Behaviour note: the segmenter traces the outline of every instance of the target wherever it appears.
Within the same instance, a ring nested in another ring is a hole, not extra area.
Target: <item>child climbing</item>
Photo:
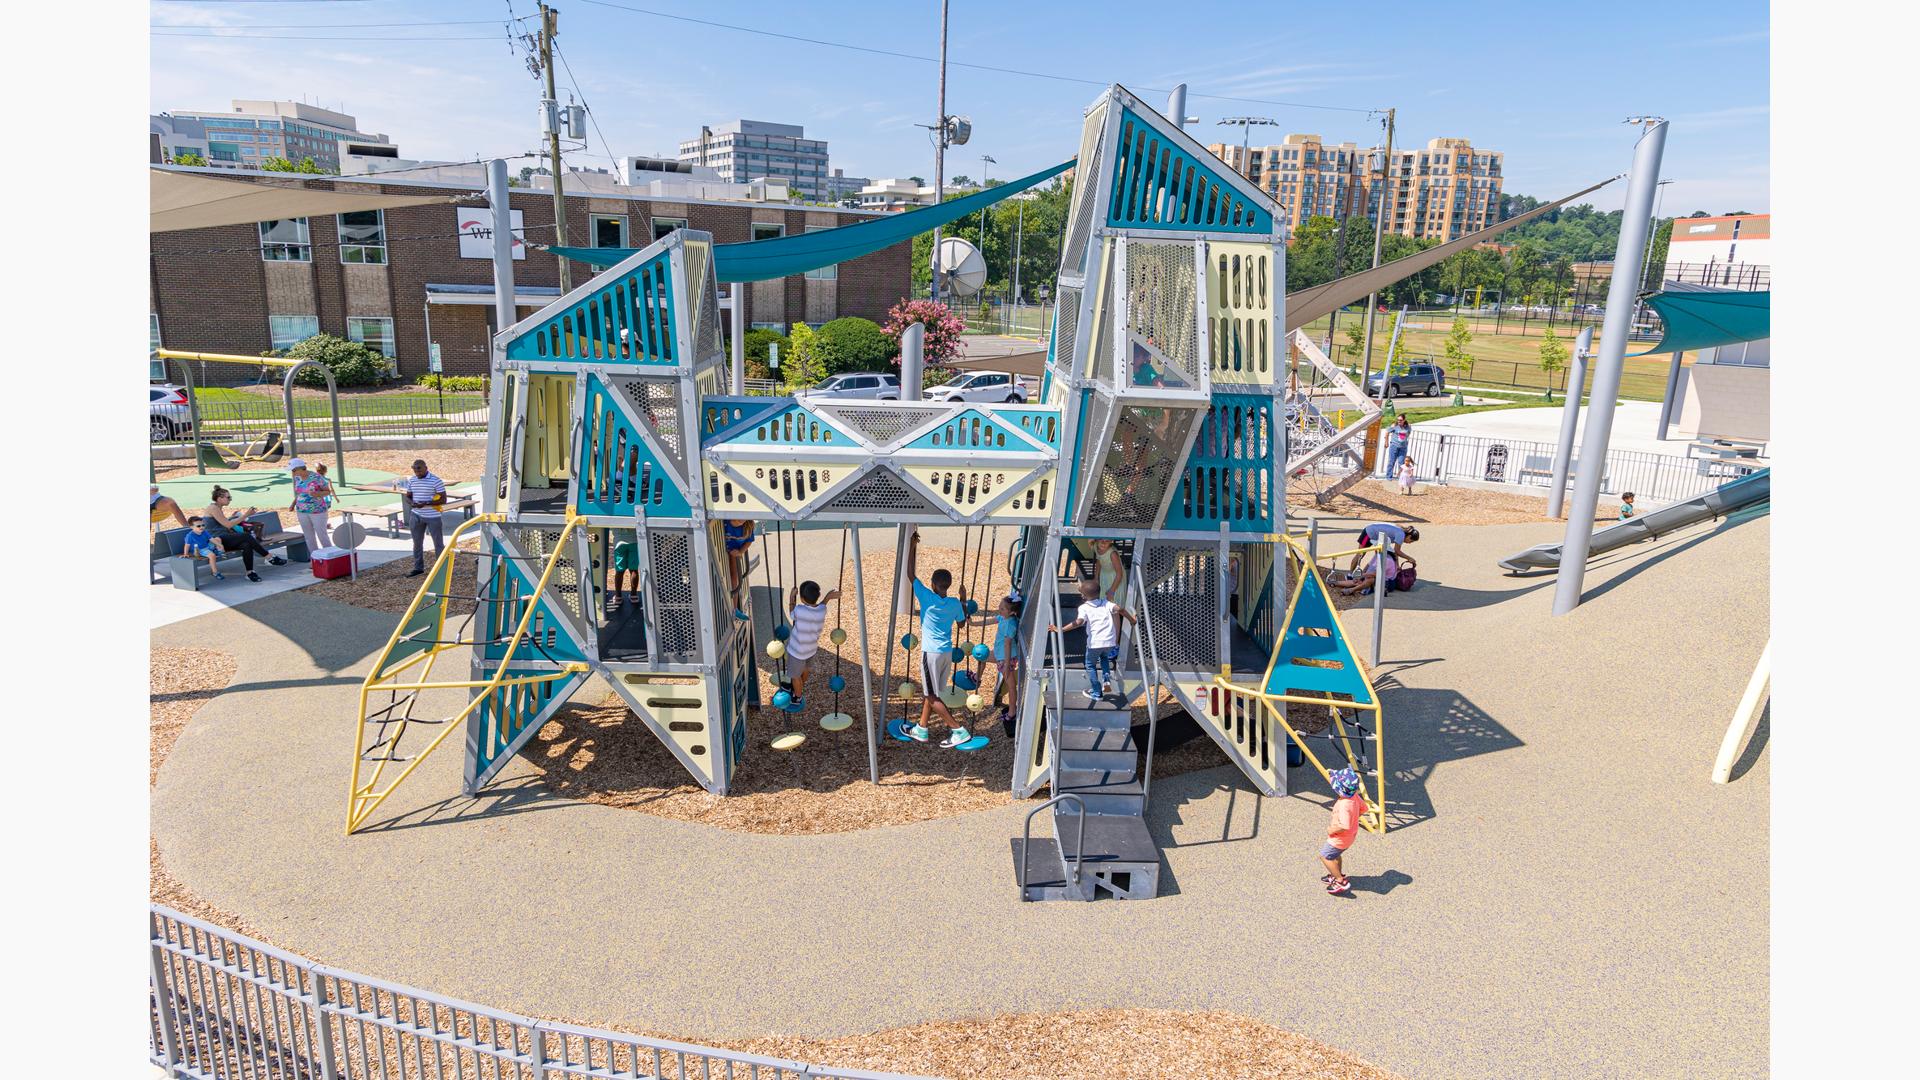
[[[1101,595],[1099,583],[1092,579],[1083,579],[1078,586],[1082,600],[1076,620],[1063,626],[1049,626],[1049,633],[1086,627],[1086,642],[1084,661],[1089,686],[1082,692],[1091,704],[1105,699],[1118,654],[1118,633],[1120,620],[1133,621],[1133,617],[1128,611]]]
[[[1331,895],[1347,894],[1352,886],[1343,869],[1343,857],[1356,838],[1360,822],[1368,808],[1365,798],[1360,794],[1361,784],[1358,774],[1352,768],[1343,768],[1330,774],[1330,781],[1336,796],[1326,838],[1319,856],[1329,872],[1321,877]]]
[[[189,531],[184,539],[183,550],[188,557],[205,557],[214,580],[224,580],[224,576],[217,570],[217,560],[221,549],[207,529],[206,519],[198,516],[188,517]]]
[[[944,568],[935,570],[925,585],[917,577],[917,556],[920,537],[916,531],[909,541],[906,575],[911,579],[915,599],[921,609],[920,639],[920,669],[923,682],[921,712],[917,723],[905,729],[905,734],[914,741],[925,742],[929,739],[927,724],[936,711],[950,728],[948,736],[940,745],[944,748],[957,748],[975,738],[965,726],[957,721],[940,697],[952,686],[954,625],[965,619],[965,588],[960,588],[958,598],[946,595],[952,585],[952,573]]]
[[[794,588],[788,597],[791,627],[786,643],[786,681],[781,684],[791,695],[787,710],[797,712],[805,706],[804,693],[810,661],[817,653],[826,618],[826,604],[840,598],[838,589],[830,591],[823,597],[816,581],[806,580]]]
[[[741,599],[741,587],[749,557],[749,550],[754,538],[755,524],[752,520],[730,519],[724,522],[723,527],[730,579],[730,595],[734,605],[734,617],[743,620],[747,618]]]
[[[998,674],[993,702],[1000,705],[998,715],[1003,731],[1009,738],[1013,737],[1018,714],[1020,688],[1019,679],[1023,647],[1020,638],[1020,622],[1023,611],[1023,598],[1010,594],[1000,601],[995,617],[996,632],[991,654]]]

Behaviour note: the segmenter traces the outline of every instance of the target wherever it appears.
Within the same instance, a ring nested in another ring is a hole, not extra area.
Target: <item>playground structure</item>
[[[1294,326],[1441,259],[1481,233],[1292,299],[1284,295],[1285,231],[1265,196],[1156,111],[1115,85],[1086,110],[1044,381],[1034,405],[822,401],[731,395],[716,283],[777,276],[850,257],[828,234],[728,246],[684,228],[622,258],[594,280],[496,335],[483,513],[455,534],[478,537],[479,577],[472,589],[455,580],[452,541],[363,684],[346,826],[355,831],[428,754],[461,731],[466,791],[474,794],[596,672],[706,790],[722,795],[748,752],[747,715],[760,705],[756,658],[780,653],[781,614],[756,619],[750,589],[733,590],[722,522],[749,519],[779,530],[844,529],[860,562],[858,525],[895,525],[897,557],[920,525],[1017,530],[1007,570],[1027,605],[1012,793],[1021,798],[1050,786],[1055,842],[1014,841],[1015,876],[1024,898],[1152,897],[1160,856],[1144,822],[1160,693],[1171,693],[1263,795],[1286,794],[1288,743],[1325,778],[1319,740],[1367,779],[1367,829],[1384,832],[1383,710],[1365,667],[1347,641],[1311,554],[1286,535],[1285,494],[1292,478],[1321,490],[1362,474],[1363,439],[1379,408]],[[1122,643],[1115,695],[1091,709],[1067,706],[1087,685],[1074,636],[1045,631],[1074,617],[1075,547],[1108,539],[1124,563],[1124,600],[1140,621]],[[895,696],[888,669],[877,692],[863,666],[861,704],[873,781],[879,782],[879,726]],[[639,606],[608,603],[608,551],[626,542],[638,549]],[[465,705],[447,712],[422,701],[438,691],[464,691]],[[1144,746],[1128,727],[1135,701],[1150,712]],[[466,677],[434,676],[439,660],[457,651]],[[472,600],[477,610],[456,619],[453,603]]]
[[[1596,557],[1644,540],[1653,539],[1690,525],[1743,513],[1764,514],[1770,505],[1770,469],[1762,469],[1722,485],[1710,492],[1656,509],[1593,532],[1587,558]],[[1563,544],[1555,543],[1535,546],[1500,561],[1500,567],[1515,572],[1536,569],[1551,569],[1559,566]]]

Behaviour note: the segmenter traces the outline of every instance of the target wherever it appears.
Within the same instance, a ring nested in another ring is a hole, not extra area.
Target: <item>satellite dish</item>
[[[946,120],[946,128],[949,145],[958,146],[966,144],[970,140],[971,130],[971,123],[969,118],[960,116],[948,116]]]
[[[987,270],[984,258],[978,248],[968,241],[958,237],[945,237],[940,242],[933,265],[940,279],[941,292],[956,297],[971,296],[979,292],[985,283]]]

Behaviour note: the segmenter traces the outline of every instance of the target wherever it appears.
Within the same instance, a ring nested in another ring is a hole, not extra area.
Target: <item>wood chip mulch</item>
[[[1400,493],[1397,484],[1369,479],[1317,506],[1311,494],[1288,495],[1287,503],[1291,509],[1316,511],[1319,515],[1400,523],[1455,525],[1481,525],[1522,523],[1546,521],[1545,497],[1420,483],[1411,497]]]
[[[830,1062],[839,1067],[899,1072],[964,1080],[1111,1080],[1148,1077],[1207,1080],[1393,1080],[1393,1074],[1346,1053],[1264,1023],[1223,1011],[1117,1010],[995,1016],[984,1020],[945,1021],[839,1038],[769,1038],[728,1044],[733,1049],[800,1060]]]
[[[823,589],[842,588],[848,643],[837,648],[823,635],[801,712],[793,715],[764,706],[748,718],[747,755],[733,776],[729,796],[715,796],[702,789],[616,694],[596,703],[577,702],[562,709],[521,752],[552,790],[567,797],[745,832],[799,835],[841,832],[947,817],[1008,804],[1015,749],[991,711],[968,719],[972,729],[993,739],[989,748],[969,753],[899,743],[878,732],[881,783],[870,782],[867,738],[860,707],[852,560],[847,558],[844,582],[821,582]],[[913,676],[902,668],[910,661],[896,638],[907,630],[903,616],[892,640],[887,637],[886,609],[893,573],[893,551],[866,552],[863,569],[870,608],[867,656],[878,697],[886,652],[891,648],[893,663],[887,711],[875,710],[875,728],[904,711],[894,687]],[[1203,737],[1156,756],[1155,775],[1162,776],[1225,764],[1225,756]],[[838,705],[855,719],[853,726],[837,733],[820,729],[819,718],[834,710],[834,695],[825,688],[837,655],[848,686]],[[943,565],[960,578],[960,550],[926,546],[920,554],[922,576]],[[970,590],[997,601],[1008,585],[1004,567],[996,570],[990,594],[984,569],[975,574],[969,553]],[[788,731],[806,734],[804,745],[786,752],[772,750],[769,742]],[[766,703],[776,688],[768,672],[773,662],[761,655],[760,695]],[[991,629],[975,626],[971,641],[991,640]],[[1133,709],[1135,725],[1147,723],[1147,710],[1141,704]],[[991,698],[994,676],[989,667],[983,697]],[[1169,702],[1160,706],[1162,720],[1179,709]],[[840,613],[829,609],[829,632]],[[935,716],[935,740],[944,731]]]
[[[412,566],[411,559],[404,557],[385,564],[360,571],[356,578],[338,578],[319,581],[307,587],[306,592],[339,602],[399,616],[405,613],[422,585],[423,576],[408,576]],[[478,580],[477,540],[464,540],[456,549],[452,580],[456,586],[471,589]],[[456,597],[449,604],[449,617],[463,619],[475,606],[474,600]]]

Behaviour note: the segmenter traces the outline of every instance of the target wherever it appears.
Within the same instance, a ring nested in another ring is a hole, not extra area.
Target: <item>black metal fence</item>
[[[340,430],[343,438],[363,437],[485,434],[489,400],[482,394],[454,393],[439,395],[426,391],[420,393],[343,396],[340,400]],[[290,433],[284,402],[278,397],[260,397],[257,401],[232,397],[199,401],[200,440],[240,446],[264,438],[268,432]],[[326,398],[296,397],[293,433],[299,443],[330,441],[334,432]],[[185,405],[154,413],[152,436],[155,443],[179,443],[196,441]]]

